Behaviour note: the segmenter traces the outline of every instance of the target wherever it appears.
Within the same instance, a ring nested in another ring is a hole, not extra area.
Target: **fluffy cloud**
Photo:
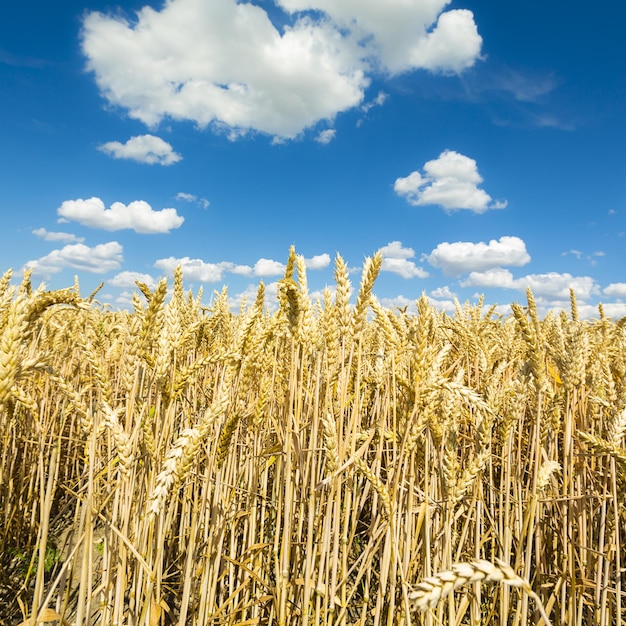
[[[512,289],[524,292],[529,287],[537,299],[543,302],[569,302],[569,290],[573,289],[577,297],[581,300],[587,300],[599,291],[593,278],[585,276],[581,277],[575,277],[568,273],[551,272],[542,274],[531,274],[515,279],[510,271],[500,268],[496,268],[481,272],[471,272],[466,280],[462,281],[461,285],[465,287],[499,288]]]
[[[396,179],[394,189],[397,194],[403,197],[413,206],[437,205],[447,210],[467,209],[478,213],[482,213],[490,209],[498,209],[506,207],[506,202],[492,201],[491,196],[477,186],[484,181],[478,172],[476,161],[468,157],[451,150],[445,150],[437,159],[429,161],[423,166],[424,176],[417,171],[413,172],[406,177]]]
[[[107,281],[109,285],[121,288],[132,288],[136,287],[136,280],[147,285],[149,289],[153,289],[157,286],[157,282],[151,275],[143,273],[131,271],[124,271],[115,275],[114,277]]]
[[[430,274],[422,268],[417,266],[413,261],[409,260],[415,256],[415,251],[411,248],[405,248],[400,241],[393,241],[386,245],[379,250],[383,255],[383,261],[381,271],[386,271],[395,273],[407,279],[416,277],[421,278],[426,278]]]
[[[284,274],[286,268],[284,264],[270,259],[261,258],[256,263],[254,267],[254,275],[262,277]]]
[[[58,242],[75,243],[82,243],[85,239],[70,233],[47,231],[45,228],[33,229],[32,233],[36,236],[48,241]]]
[[[487,244],[483,242],[475,243],[468,242],[440,243],[430,254],[423,257],[433,266],[442,269],[445,275],[456,276],[475,271],[482,272],[502,266],[523,266],[529,262],[530,258],[523,240],[514,236],[504,236],[497,240],[492,240]]]
[[[344,0],[340,2],[333,0],[278,0],[278,4],[291,12],[311,10],[324,11],[339,27],[350,30],[356,40],[368,42],[365,50],[375,57],[377,63],[393,74],[418,68],[447,72],[459,72],[474,64],[480,53],[482,40],[478,32],[471,12],[466,10],[454,10],[441,13],[450,0],[387,0],[383,2],[376,0]]]
[[[115,141],[108,142],[98,147],[99,150],[117,159],[127,159],[147,164],[158,164],[166,166],[176,163],[182,159],[181,155],[175,152],[170,144],[162,139],[150,134],[132,137],[125,144]]]
[[[182,269],[184,277],[188,280],[209,283],[219,282],[223,280],[224,271],[231,271],[237,267],[235,264],[229,262],[207,263],[199,259],[192,259],[188,257],[177,258],[175,257],[170,257],[157,260],[153,266],[168,274],[172,274],[179,265]],[[248,272],[251,269],[247,268]]]
[[[206,283],[213,283],[222,281],[225,272],[245,276],[267,277],[283,274],[285,270],[285,265],[274,260],[262,258],[258,260],[254,266],[240,265],[227,261],[223,261],[216,263],[208,263],[200,259],[192,259],[188,257],[168,257],[156,261],[153,266],[170,275],[176,267],[181,266],[185,279]],[[319,257],[314,257],[315,263],[319,263]]]
[[[261,5],[233,0],[171,0],[159,11],[146,5],[132,22],[120,16],[89,11],[83,20],[82,49],[103,95],[109,102],[128,110],[130,116],[154,127],[165,117],[193,121],[201,127],[213,124],[215,128],[226,127],[234,138],[250,129],[284,138],[292,138],[321,120],[332,120],[338,113],[359,106],[370,83],[369,73],[380,70],[395,73],[422,68],[430,71],[459,72],[473,64],[479,56],[482,43],[471,11],[464,10],[442,11],[449,0],[342,0],[279,0],[278,5],[291,14],[291,24],[278,28]]]
[[[604,295],[611,297],[626,297],[626,283],[610,283],[603,291]]]
[[[323,269],[329,266],[331,260],[329,254],[323,253],[324,254],[317,255],[310,258],[305,258],[305,265],[307,269],[315,270],[319,269]]]
[[[472,271],[467,278],[461,282],[461,286],[468,287],[499,288],[515,288],[515,281],[512,273],[508,270],[501,268],[494,268],[482,272]]]
[[[115,231],[125,229],[131,229],[138,233],[150,234],[159,233],[166,233],[173,229],[180,227],[184,221],[183,217],[178,215],[174,208],[166,208],[155,212],[148,203],[140,200],[132,202],[128,205],[118,202],[113,203],[109,209],[105,209],[105,205],[100,198],[93,197],[89,199],[65,200],[57,210],[58,215],[65,221],[70,220],[76,221],[85,226],[93,228],[101,228],[108,231]]]
[[[89,247],[81,243],[65,245],[62,249],[53,251],[38,259],[27,262],[25,267],[32,267],[35,274],[46,276],[58,273],[67,268],[72,268],[83,271],[100,274],[113,270],[119,269],[123,260],[123,248],[118,242],[114,241]]]

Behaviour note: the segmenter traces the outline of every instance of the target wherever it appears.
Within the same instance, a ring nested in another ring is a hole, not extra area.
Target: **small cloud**
[[[497,240],[491,240],[488,244],[483,242],[476,243],[468,242],[441,243],[428,255],[422,257],[434,267],[440,268],[444,274],[451,276],[457,276],[474,271],[483,272],[490,269],[502,266],[522,266],[528,263],[531,259],[526,250],[525,242],[520,238],[513,236],[504,236]]]
[[[47,255],[35,260],[28,261],[24,266],[33,268],[34,273],[38,275],[49,276],[60,272],[67,268],[71,268],[92,273],[103,274],[112,270],[119,269],[123,260],[123,248],[117,241],[107,243],[89,247],[81,243],[65,245],[61,250],[54,250]]]
[[[327,129],[319,132],[315,139],[319,143],[325,145],[329,143],[335,138],[336,134],[336,129]]]
[[[385,271],[397,274],[406,279],[415,278],[426,278],[430,274],[422,268],[417,266],[414,262],[409,259],[415,257],[415,251],[411,248],[405,248],[400,241],[393,241],[379,249],[383,256],[381,271]]]
[[[582,251],[576,250],[577,249],[572,249],[570,250],[562,253],[561,256],[564,256],[571,255],[578,259],[579,260],[581,259],[583,255]]]
[[[43,239],[46,241],[70,243],[82,243],[85,239],[70,233],[49,231],[44,228],[39,228],[31,231],[34,235]]]
[[[254,267],[254,275],[261,277],[277,275],[283,274],[285,271],[285,265],[277,261],[269,259],[261,258],[256,263]]]
[[[136,280],[147,285],[149,289],[154,289],[157,285],[157,281],[152,276],[148,274],[130,271],[124,271],[117,274],[112,278],[107,281],[108,284],[115,287],[124,288],[132,288],[136,287]]]
[[[171,145],[162,139],[153,135],[141,135],[130,138],[125,144],[115,141],[108,142],[99,146],[98,150],[116,159],[126,159],[146,164],[157,164],[165,166],[171,165],[183,159],[182,156],[174,151]]]
[[[380,91],[374,99],[370,101],[365,103],[361,106],[361,110],[365,113],[367,113],[373,108],[378,106],[382,106],[387,99],[389,94]]]
[[[457,296],[456,292],[452,292],[448,286],[446,286],[437,288],[430,292],[430,296],[434,298],[443,299],[454,300]]]
[[[322,253],[324,254],[317,255],[310,258],[305,258],[305,265],[307,269],[316,270],[325,268],[329,266],[331,261],[329,253]]]
[[[166,233],[181,226],[184,221],[183,217],[178,215],[175,208],[166,208],[155,212],[147,202],[140,200],[132,202],[128,205],[118,202],[113,203],[109,209],[105,209],[105,205],[100,198],[93,197],[89,199],[66,200],[57,210],[57,214],[61,217],[61,221],[72,220],[91,228],[101,228],[108,231],[115,231],[125,229],[131,229],[138,233],[147,234]]]
[[[176,199],[191,203],[195,203],[202,208],[207,209],[211,203],[205,198],[199,198],[193,194],[183,192],[179,192],[175,197]]]
[[[423,167],[424,175],[417,171],[410,173],[407,177],[395,179],[394,190],[398,195],[404,197],[412,206],[438,205],[447,211],[466,209],[479,214],[491,209],[501,209],[507,206],[507,201],[493,201],[490,195],[477,186],[484,181],[478,172],[476,161],[455,151],[445,150],[437,159],[429,161]]]
[[[502,268],[494,268],[484,271],[472,271],[467,278],[460,283],[462,287],[502,288],[506,288],[513,289],[515,284],[513,275],[509,270]]]

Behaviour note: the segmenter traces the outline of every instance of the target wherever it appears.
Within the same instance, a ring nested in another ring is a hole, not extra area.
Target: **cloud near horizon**
[[[159,11],[147,5],[138,11],[134,19],[93,11],[86,13],[82,23],[81,47],[103,97],[111,104],[127,110],[130,117],[141,121],[149,127],[155,127],[164,119],[191,120],[201,128],[211,124],[214,130],[226,128],[233,139],[251,130],[286,139],[294,138],[322,120],[332,121],[338,113],[361,106],[373,75],[391,75],[420,69],[433,72],[458,73],[473,65],[480,56],[482,41],[471,11],[464,9],[444,10],[449,0],[386,0],[349,0],[339,3],[332,0],[278,0],[277,5],[284,10],[288,24],[278,28],[261,5],[233,0],[170,0]]]
[[[446,276],[458,276],[475,271],[482,272],[503,266],[522,266],[530,262],[531,258],[526,249],[525,241],[516,236],[503,236],[496,240],[492,240],[488,243],[482,242],[477,243],[467,242],[442,242],[429,254],[422,256],[429,264],[442,270]]]
[[[411,259],[415,257],[415,251],[411,248],[405,248],[400,241],[392,241],[379,250],[383,256],[381,271],[385,271],[397,274],[406,279],[415,278],[425,278],[429,276],[429,273],[421,267],[418,267]]]
[[[67,268],[71,268],[97,274],[103,274],[109,271],[119,269],[123,260],[123,248],[117,241],[113,241],[91,247],[87,246],[81,243],[65,245],[62,249],[53,251],[39,259],[28,261],[24,267],[33,268],[33,273],[37,275],[49,276],[59,273]]]
[[[448,211],[467,209],[479,214],[491,209],[501,209],[507,206],[507,201],[493,201],[490,195],[477,186],[484,181],[478,172],[477,164],[475,160],[452,150],[444,150],[438,158],[427,162],[423,165],[424,175],[415,170],[407,176],[396,179],[393,190],[413,206],[437,205]]]

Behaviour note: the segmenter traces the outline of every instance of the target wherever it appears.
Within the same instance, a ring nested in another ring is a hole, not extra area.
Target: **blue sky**
[[[612,317],[626,316],[626,63],[621,30],[626,18],[626,4],[604,0],[577,9],[565,1],[511,3],[488,0],[258,0],[238,4],[233,0],[171,0],[167,2],[37,1],[1,4],[0,13],[0,205],[3,217],[0,245],[0,269],[14,268],[16,282],[26,266],[51,289],[70,286],[77,274],[85,296],[103,279],[106,284],[98,298],[115,306],[127,307],[136,278],[151,285],[182,263],[188,288],[204,287],[204,301],[227,284],[234,308],[264,280],[271,297],[292,243],[306,259],[311,294],[333,285],[333,262],[339,252],[352,269],[355,289],[363,259],[382,248],[385,261],[375,292],[386,305],[411,305],[424,291],[438,308],[453,310],[453,299],[475,301],[479,293],[506,313],[508,302],[524,301],[526,286],[532,287],[542,312],[569,305],[568,289],[575,289],[582,315],[596,317],[598,301]]]

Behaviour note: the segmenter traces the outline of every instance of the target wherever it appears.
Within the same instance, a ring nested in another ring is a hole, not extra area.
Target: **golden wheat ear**
[[[474,583],[499,582],[520,588],[528,594],[535,602],[539,611],[547,626],[552,626],[540,599],[526,580],[517,575],[509,565],[500,560],[493,563],[483,560],[476,560],[468,563],[457,563],[450,569],[427,578],[418,583],[413,591],[409,593],[409,605],[412,610],[424,611],[435,606],[456,589],[467,584]]]

